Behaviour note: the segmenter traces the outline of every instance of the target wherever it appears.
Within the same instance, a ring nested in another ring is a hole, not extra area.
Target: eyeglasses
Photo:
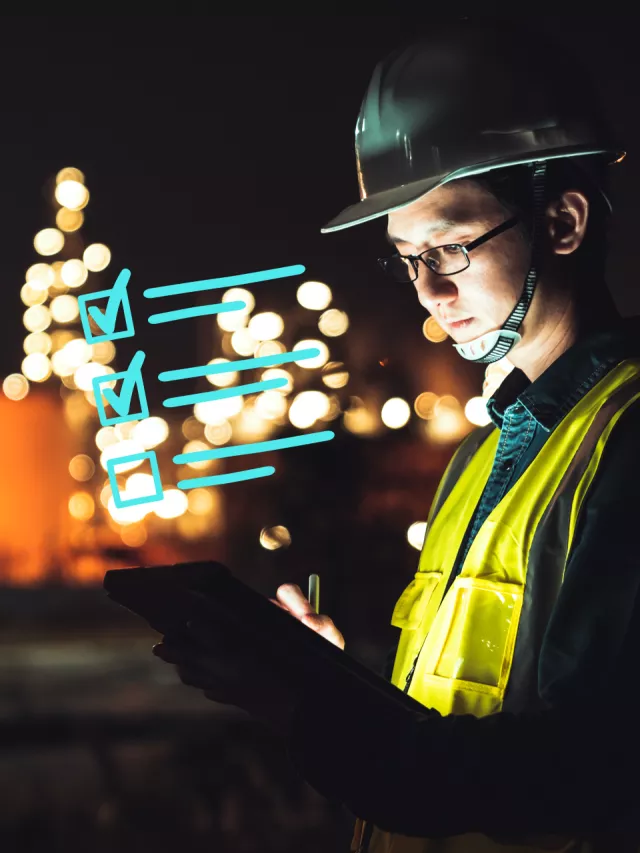
[[[519,221],[519,217],[512,217],[465,246],[457,243],[443,245],[426,250],[419,255],[409,255],[405,256],[398,254],[384,258],[379,258],[378,262],[386,273],[397,282],[413,282],[418,278],[420,261],[436,274],[441,275],[453,275],[466,270],[470,266],[469,252],[516,225]]]

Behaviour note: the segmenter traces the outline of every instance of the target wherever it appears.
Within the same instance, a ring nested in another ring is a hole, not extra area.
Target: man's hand
[[[245,634],[224,624],[216,624],[195,618],[189,625],[189,638],[166,637],[153,647],[153,653],[166,662],[176,665],[180,679],[184,684],[201,689],[206,697],[217,702],[242,708],[283,736],[288,734],[296,705],[300,697],[300,682],[288,679],[281,666],[276,669],[269,644],[260,644],[249,631]],[[284,584],[277,589],[277,599],[270,600],[341,649],[345,646],[344,637],[328,616],[315,614],[312,606],[296,584]]]
[[[273,667],[273,659],[267,652],[263,654],[259,643],[225,625],[214,625],[199,619],[188,624],[191,639],[167,637],[153,647],[153,654],[165,661],[176,665],[179,677],[184,684],[201,689],[207,698],[219,703],[235,705],[247,711],[254,717],[263,721],[280,734],[287,736],[299,694],[298,689]]]
[[[277,592],[277,599],[270,599],[270,601],[290,613],[300,621],[344,651],[345,645],[344,638],[329,616],[315,613],[314,608],[303,593],[300,587],[295,584],[290,583],[279,586]]]

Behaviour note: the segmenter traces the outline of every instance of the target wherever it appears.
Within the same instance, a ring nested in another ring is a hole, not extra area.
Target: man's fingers
[[[345,642],[344,637],[334,624],[332,619],[326,615],[313,613],[302,618],[303,623],[340,648],[344,650]]]
[[[287,583],[279,586],[276,593],[279,601],[299,619],[304,615],[316,613],[312,605],[305,596],[299,586],[291,583]]]

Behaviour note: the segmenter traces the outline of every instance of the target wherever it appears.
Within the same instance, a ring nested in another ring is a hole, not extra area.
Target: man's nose
[[[438,275],[427,267],[421,264],[418,276],[414,283],[419,299],[420,303],[424,305],[428,304],[441,303],[448,304],[456,300],[458,296],[458,289],[456,283],[450,278],[446,276]]]

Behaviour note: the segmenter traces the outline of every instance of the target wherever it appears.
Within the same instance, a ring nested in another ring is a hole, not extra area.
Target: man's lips
[[[463,320],[453,322],[451,321],[446,321],[447,325],[448,325],[452,328],[463,328],[468,325],[475,319],[471,317]]]

